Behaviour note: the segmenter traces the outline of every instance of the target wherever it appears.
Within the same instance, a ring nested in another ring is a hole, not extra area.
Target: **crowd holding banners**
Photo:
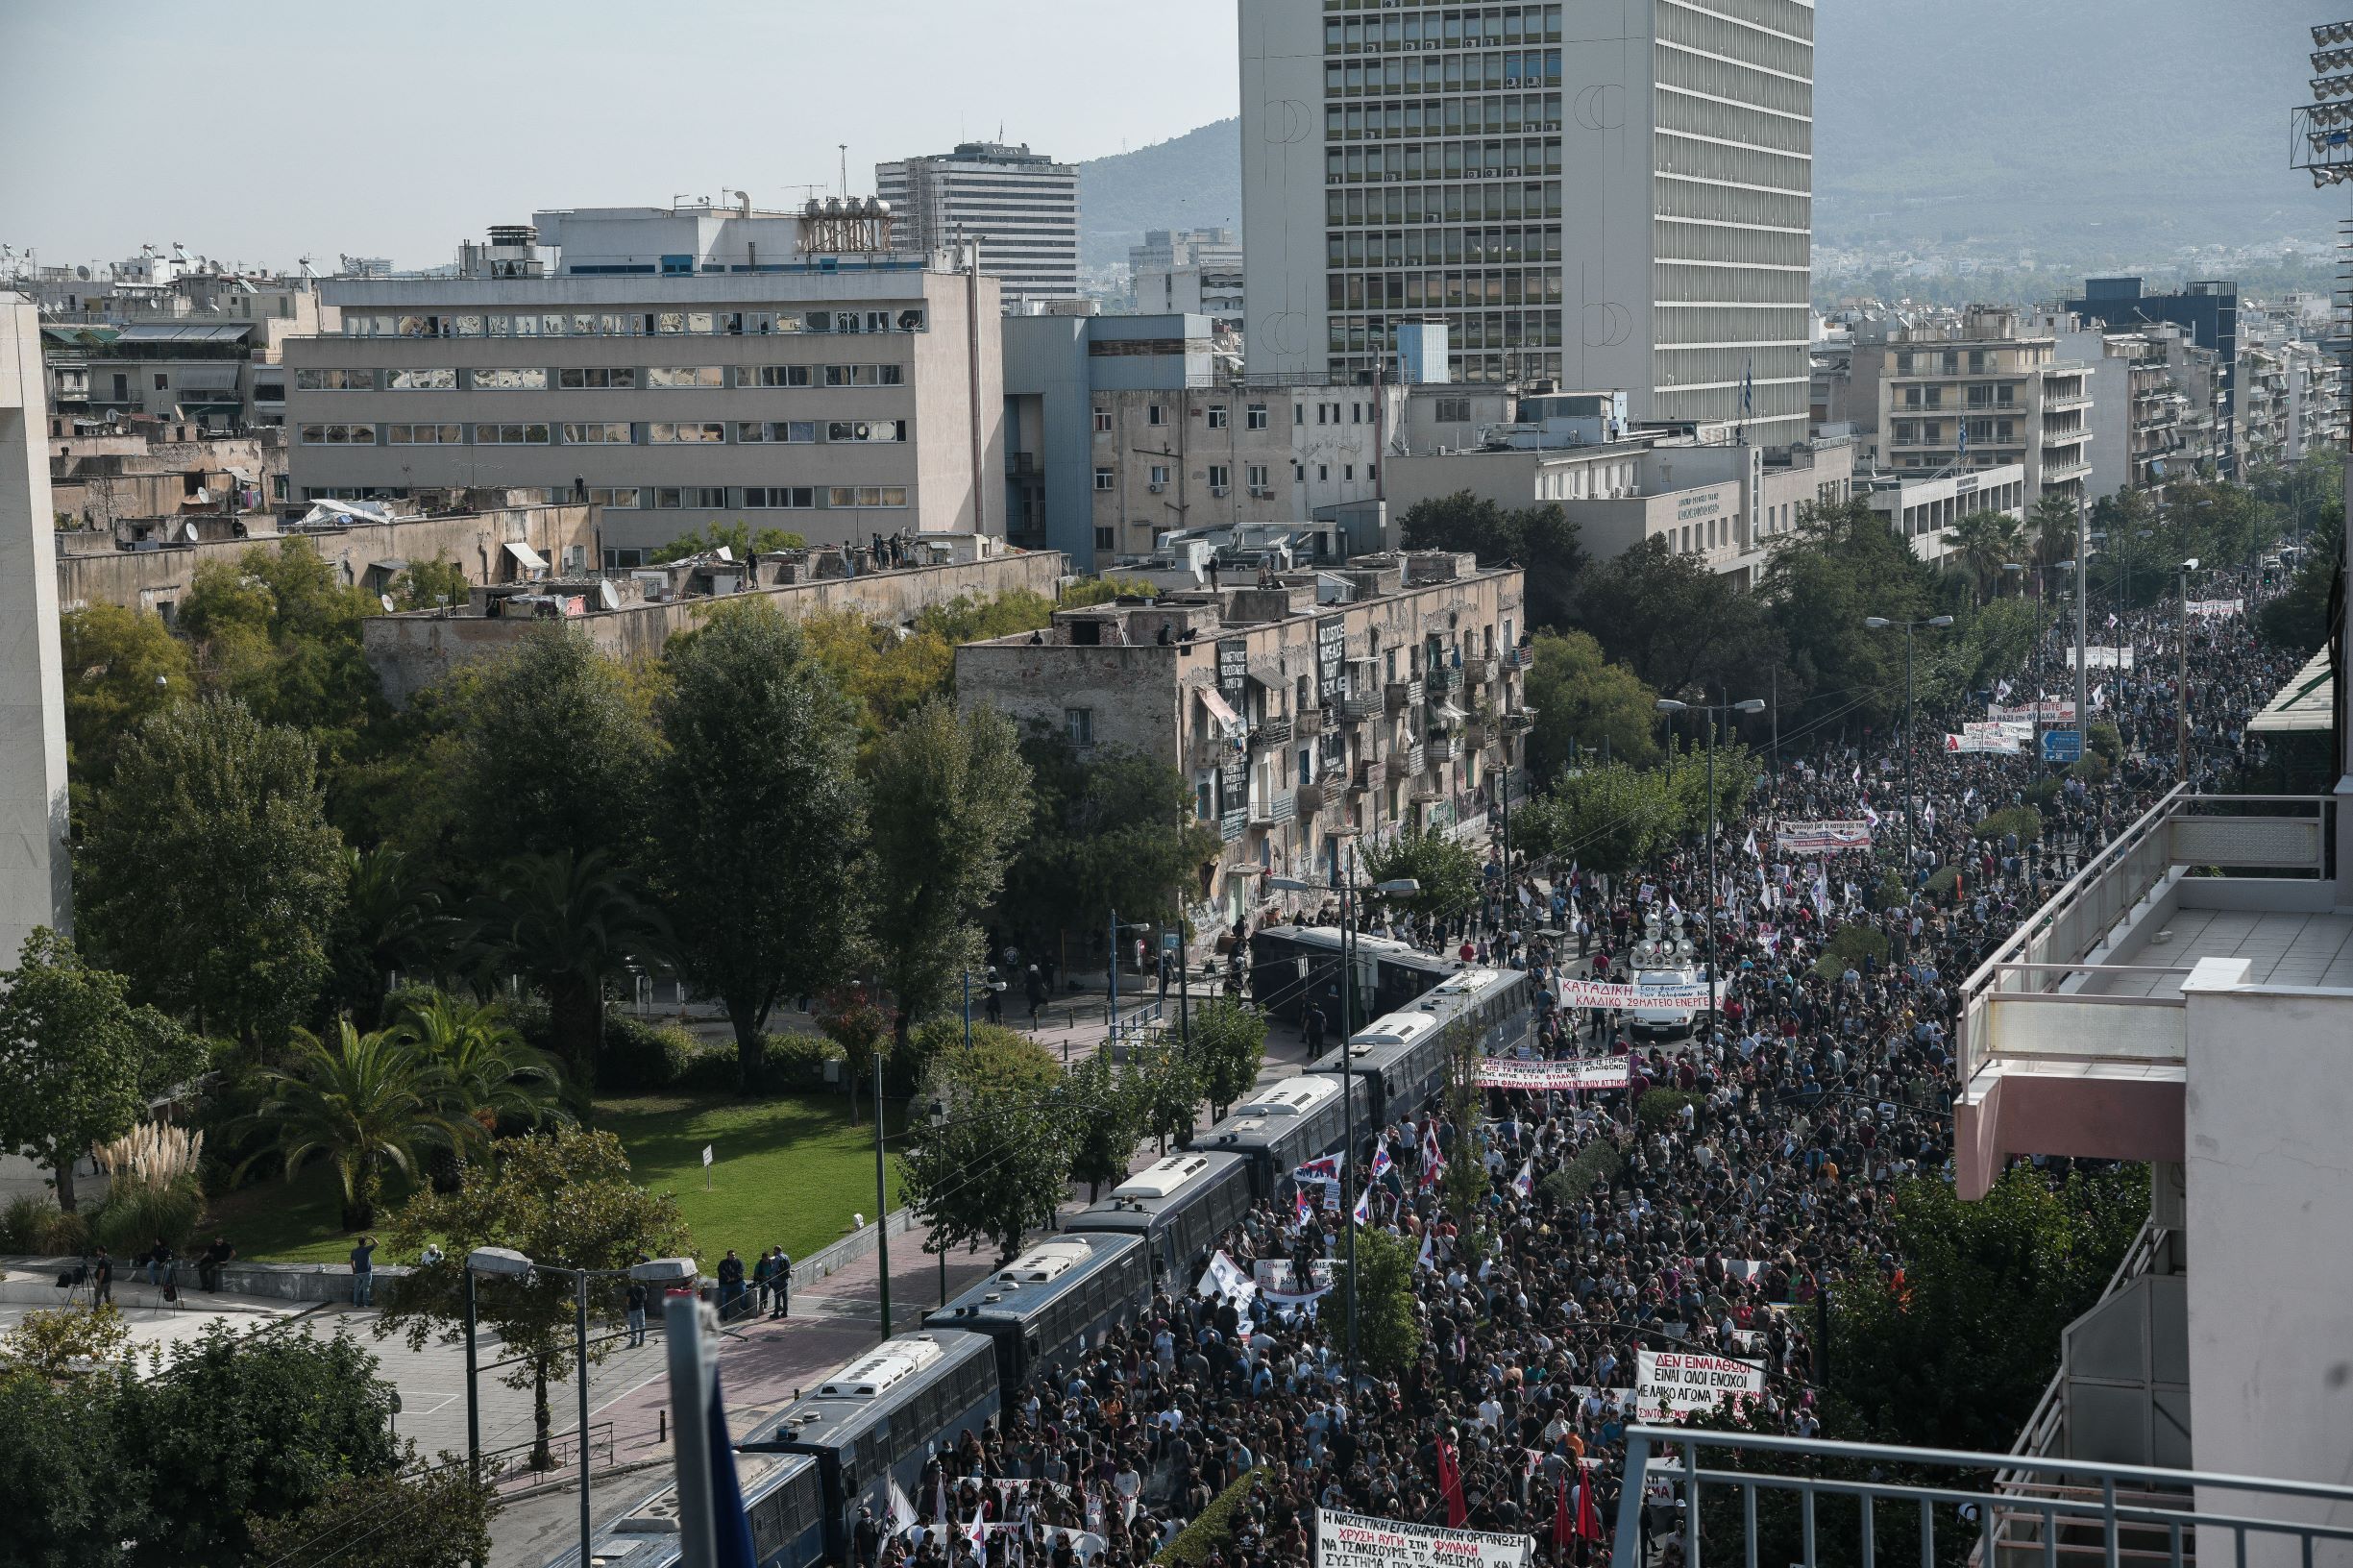
[[[1483,1089],[1524,1091],[1571,1091],[1625,1089],[1630,1082],[1631,1072],[1627,1056],[1609,1056],[1581,1060],[1519,1060],[1489,1058],[1480,1065],[1478,1083]]]
[[[1810,855],[1868,849],[1873,842],[1873,822],[1867,820],[1839,821],[1785,821],[1775,831],[1774,843],[1777,853]]]
[[[1794,867],[1749,848],[1773,824],[1867,823],[1905,806],[1884,737],[1859,747],[1784,731],[1781,758],[1717,845],[1719,882],[1707,885],[1705,845],[1691,844],[1627,880],[1717,932],[1724,977],[1717,1026],[1678,1048],[1625,1052],[1625,1089],[1489,1089],[1476,1148],[1440,1108],[1366,1131],[1360,1160],[1388,1160],[1366,1206],[1414,1252],[1420,1360],[1393,1373],[1350,1380],[1342,1363],[1346,1313],[1269,1300],[1261,1264],[1309,1277],[1346,1250],[1342,1215],[1262,1200],[1215,1246],[1259,1286],[1249,1297],[1159,1294],[1137,1321],[1009,1394],[1000,1422],[948,1442],[913,1496],[954,1528],[892,1535],[877,1554],[890,1564],[1138,1568],[1246,1471],[1258,1482],[1228,1514],[1217,1568],[1309,1568],[1324,1514],[1353,1514],[1450,1556],[1466,1550],[1447,1530],[1503,1536],[1550,1568],[1598,1562],[1616,1516],[1620,1458],[1646,1351],[1755,1365],[1747,1418],[1764,1431],[1814,1435],[1813,1302],[1857,1258],[1893,1266],[1895,1184],[1949,1166],[1956,986],[2064,874],[2174,784],[2171,615],[2161,607],[2119,630],[2153,655],[2103,693],[2124,749],[2105,780],[2067,777],[2046,805],[2040,844],[1974,839],[1975,822],[2022,800],[2038,774],[2035,758],[1921,750],[1912,760],[1919,829],[1909,860],[1899,844],[1831,847]],[[1507,1070],[1622,1048],[1616,1009],[1562,1005],[1556,980],[1624,981],[1643,918],[1632,898],[1574,868],[1495,863],[1483,906],[1463,920],[1390,928],[1402,939],[1541,974],[1530,1058]],[[2310,651],[2260,647],[2243,619],[2191,623],[2191,783],[2223,780],[2262,744],[2243,725]],[[1816,967],[1825,941],[1846,920],[1869,923],[1888,940],[1887,961]],[[2051,634],[2013,679],[2025,692],[2062,688],[2069,642]],[[1469,1158],[1485,1179],[1471,1212],[1451,1213],[1438,1170]],[[1685,1091],[1663,1124],[1646,1125],[1636,1106],[1659,1087]],[[1645,1536],[1676,1528],[1671,1492],[1641,1514]],[[1924,703],[1923,723],[1941,734],[1964,716]],[[1586,1184],[1568,1195],[1552,1178],[1573,1166]],[[1891,875],[1909,896],[1880,898]]]
[[[2184,608],[2191,617],[2215,617],[2239,615],[2243,613],[2245,600],[2242,598],[2186,601]]]

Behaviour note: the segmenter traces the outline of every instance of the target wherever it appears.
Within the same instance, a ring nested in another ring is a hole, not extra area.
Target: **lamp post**
[[[893,1335],[888,1249],[888,1223],[889,1208],[886,1172],[882,1053],[876,1049],[872,1061],[872,1094],[875,1120],[874,1137],[875,1177],[877,1192],[876,1223],[877,1233],[878,1287],[881,1335],[886,1341]]]
[[[948,1119],[945,1106],[942,1100],[935,1098],[928,1107],[928,1121],[935,1132],[944,1128]],[[945,1244],[944,1239],[938,1250],[940,1304],[943,1308],[947,1304],[947,1284],[945,1270]]]
[[[1341,879],[1342,1006],[1340,1064],[1343,1090],[1345,1126],[1342,1172],[1342,1197],[1351,1204],[1346,1238],[1346,1264],[1349,1274],[1346,1363],[1352,1375],[1357,1361],[1358,1319],[1356,1226],[1353,1208],[1358,1158],[1353,1088],[1355,1076],[1351,1052],[1354,1002],[1354,962],[1351,947],[1356,887],[1354,844],[1350,844],[1346,870]],[[1363,892],[1376,895],[1409,896],[1418,894],[1421,885],[1413,878],[1388,880]],[[1264,886],[1275,892],[1320,892],[1313,884],[1289,877],[1269,876]]]
[[[1908,886],[1915,870],[1915,820],[1916,810],[1912,775],[1914,678],[1914,632],[1917,627],[1946,628],[1953,625],[1953,618],[1949,615],[1920,620],[1894,621],[1883,617],[1865,617],[1864,625],[1871,629],[1883,629],[1900,625],[1905,632],[1905,713],[1903,730],[1903,753],[1906,834],[1905,881]]]
[[[624,1269],[582,1269],[538,1262],[514,1248],[493,1246],[472,1249],[462,1263],[467,1285],[469,1341],[469,1432],[478,1446],[472,1375],[473,1278],[478,1274],[524,1281],[540,1272],[569,1277],[575,1284],[576,1340],[576,1373],[580,1457],[579,1550],[581,1563],[590,1563],[593,1530],[590,1464],[587,1312],[589,1281],[601,1278],[621,1278],[666,1286],[695,1280],[699,1272],[695,1259],[676,1257],[641,1262]]]
[[[1728,713],[1752,714],[1765,710],[1764,700],[1752,698],[1726,704],[1689,704],[1662,698],[1655,706],[1668,715],[1691,710],[1707,715],[1706,745],[1708,824],[1706,850],[1708,887],[1706,893],[1708,961],[1708,1004],[1707,1024],[1711,1038],[1716,1034],[1719,965],[1717,945],[1718,914],[1716,904],[1718,883],[1715,853],[1716,840],[1716,807],[1714,751],[1716,716]]]
[[[2180,609],[2177,641],[2177,782],[2186,786],[2189,782],[2188,759],[2189,732],[2187,710],[2187,651],[2190,633],[2189,600],[2189,576],[2199,569],[2199,559],[2192,556],[2179,565]]]

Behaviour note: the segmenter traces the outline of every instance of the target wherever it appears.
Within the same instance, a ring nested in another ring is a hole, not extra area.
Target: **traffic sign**
[[[2081,732],[2075,729],[2051,729],[2042,733],[2042,754],[2046,763],[2073,763],[2080,760],[2082,750]]]

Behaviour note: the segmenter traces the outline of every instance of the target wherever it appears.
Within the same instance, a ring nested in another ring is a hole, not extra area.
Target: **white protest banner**
[[[1206,1298],[1230,1298],[1238,1302],[1246,1302],[1256,1291],[1257,1286],[1222,1249],[1214,1254],[1196,1287],[1196,1294]]]
[[[1406,1523],[1317,1508],[1315,1560],[1319,1568],[1527,1568],[1535,1555],[1532,1536],[1498,1534]]]
[[[1764,1369],[1761,1363],[1701,1354],[1642,1349],[1637,1352],[1636,1413],[1646,1419],[1714,1408],[1726,1398],[1760,1398],[1764,1389]]]
[[[1791,821],[1782,823],[1776,831],[1775,843],[1777,852],[1807,855],[1871,848],[1872,844],[1872,824],[1866,821]]]
[[[1334,1262],[1329,1260],[1317,1259],[1309,1261],[1307,1279],[1301,1280],[1293,1260],[1276,1258],[1256,1260],[1252,1266],[1254,1280],[1260,1294],[1271,1304],[1295,1306],[1312,1302],[1334,1287]]]
[[[1968,721],[1963,723],[1963,734],[1971,736],[1983,735],[2008,739],[2022,743],[2031,741],[2035,727],[2031,722],[2020,721]]]
[[[2017,754],[2022,748],[2022,742],[2009,735],[1974,735],[1947,733],[1943,749],[1949,754],[1987,753]]]
[[[2243,600],[2239,598],[2224,600],[2190,600],[2185,607],[2189,615],[2203,617],[2236,615],[2243,612]]]
[[[1629,1059],[1623,1055],[1581,1061],[1522,1061],[1491,1057],[1482,1062],[1477,1080],[1481,1088],[1524,1090],[1595,1090],[1626,1088],[1630,1081]]]
[[[1703,982],[1642,986],[1571,978],[1559,982],[1559,998],[1561,1006],[1579,1008],[1660,1008],[1706,1006],[1709,1000],[1708,987]]]
[[[2130,670],[2134,668],[2134,649],[2129,646],[2113,647],[2094,645],[2085,649],[2071,648],[2068,651],[2070,669],[2079,662],[2089,669],[2114,669]]]
[[[1988,720],[2035,723],[2039,716],[2041,723],[2072,723],[2075,717],[2075,704],[2071,698],[2045,700],[2038,704],[2006,705],[1988,703],[1987,714]]]

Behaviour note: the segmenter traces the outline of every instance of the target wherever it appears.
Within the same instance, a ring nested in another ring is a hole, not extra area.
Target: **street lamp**
[[[478,1409],[475,1380],[476,1275],[525,1281],[541,1272],[570,1277],[575,1283],[576,1333],[576,1370],[580,1456],[579,1542],[581,1563],[591,1562],[592,1508],[590,1468],[587,1307],[589,1281],[600,1278],[620,1278],[665,1286],[691,1283],[699,1277],[699,1265],[693,1258],[674,1257],[638,1262],[625,1269],[579,1269],[537,1262],[517,1249],[489,1245],[470,1250],[461,1265],[465,1280],[469,1443],[472,1480],[479,1482]]]
[[[1342,1012],[1339,1066],[1344,1098],[1343,1199],[1351,1204],[1346,1238],[1346,1262],[1349,1278],[1346,1364],[1352,1376],[1356,1366],[1358,1332],[1357,1286],[1357,1244],[1353,1204],[1357,1187],[1355,1169],[1358,1160],[1353,1089],[1355,1076],[1350,1047],[1354,1031],[1354,964],[1351,950],[1355,886],[1355,851],[1351,843],[1344,874],[1340,878]],[[1360,891],[1363,895],[1409,897],[1420,894],[1420,883],[1414,878],[1395,878]],[[1284,892],[1316,892],[1325,890],[1300,879],[1269,875],[1262,886]],[[1329,837],[1355,837],[1355,828],[1334,831]]]
[[[1716,833],[1716,802],[1714,758],[1715,715],[1729,713],[1753,714],[1764,711],[1764,700],[1752,698],[1726,704],[1690,704],[1663,698],[1656,704],[1658,710],[1670,715],[1692,710],[1710,716],[1706,730],[1708,829],[1706,841],[1708,885],[1706,894],[1708,962],[1708,1003],[1707,1025],[1712,1039],[1718,1028],[1717,1012],[1719,965],[1717,947],[1717,928],[1719,920],[1716,905],[1718,884],[1715,854]]]
[[[1883,630],[1893,625],[1900,625],[1905,633],[1905,674],[1906,697],[1903,731],[1903,750],[1906,831],[1905,881],[1909,897],[1909,885],[1915,870],[1915,802],[1912,778],[1914,675],[1914,632],[1917,627],[1946,628],[1953,625],[1953,617],[1946,614],[1922,621],[1906,620],[1899,622],[1876,616],[1864,618],[1865,627]]]
[[[2187,786],[2189,779],[2188,765],[2187,672],[2187,653],[2190,631],[2189,601],[2189,576],[2199,569],[2199,558],[2190,557],[2179,565],[2180,613],[2177,636],[2177,782]]]

